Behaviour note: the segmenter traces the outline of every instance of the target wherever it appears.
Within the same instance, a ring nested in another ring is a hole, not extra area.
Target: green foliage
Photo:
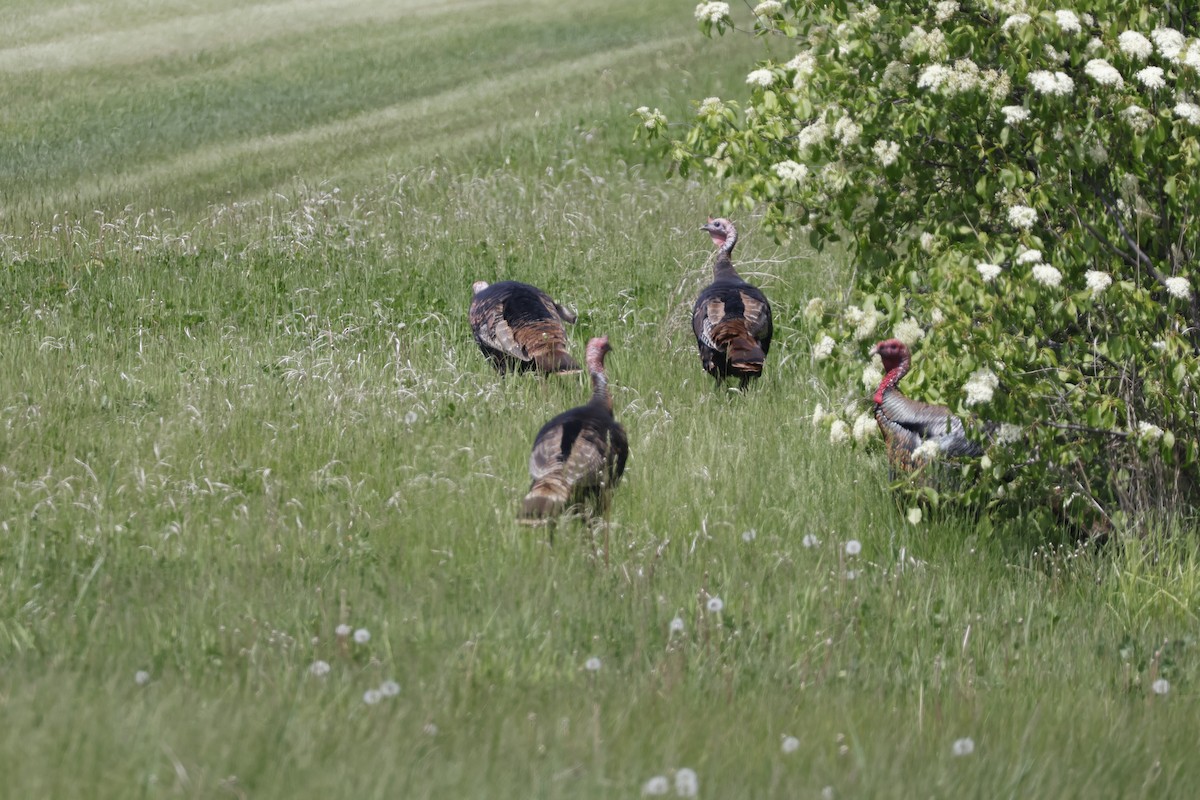
[[[1141,523],[1147,514],[1200,500],[1199,389],[1200,311],[1195,292],[1200,240],[1193,213],[1200,202],[1200,71],[1197,17],[1173,4],[1090,3],[1085,15],[1021,0],[966,0],[936,3],[789,2],[751,19],[773,55],[748,75],[743,102],[707,98],[667,151],[685,174],[698,170],[721,179],[729,208],[765,207],[767,228],[824,249],[841,242],[855,260],[854,310],[829,301],[808,327],[814,345],[828,334],[838,343],[826,375],[836,385],[856,384],[868,338],[906,323],[909,341],[921,340],[906,387],[913,395],[1007,427],[971,480],[952,495],[1045,528],[1068,520],[1086,530]],[[651,137],[669,134],[666,120],[643,127]],[[723,33],[737,21],[701,27]],[[860,308],[880,318],[863,326]]]

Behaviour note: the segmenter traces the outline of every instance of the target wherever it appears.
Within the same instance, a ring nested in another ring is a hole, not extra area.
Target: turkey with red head
[[[739,236],[734,226],[728,219],[710,219],[701,229],[709,234],[718,249],[713,266],[713,282],[701,292],[693,307],[693,327],[703,368],[719,382],[730,376],[740,379],[741,388],[745,388],[750,380],[760,376],[771,341],[773,330],[770,305],[762,291],[742,279],[733,266],[731,254]]]
[[[514,281],[505,281],[490,285],[483,280],[473,283],[473,296],[469,311],[469,320],[474,337],[482,352],[502,374],[511,369],[519,371],[536,370],[546,373],[578,372],[579,366],[567,349],[567,337],[563,323],[574,323],[577,315],[558,304],[545,292],[531,285]]]
[[[607,336],[590,339],[585,359],[593,387],[590,402],[557,415],[542,427],[536,436],[529,462],[532,483],[523,503],[520,521],[527,524],[538,524],[556,517],[570,505],[590,500],[601,514],[607,509],[611,493],[623,474],[629,451],[626,434],[622,426],[615,420],[604,361],[611,349]]]
[[[913,455],[924,442],[936,442],[940,455],[979,457],[984,453],[981,446],[967,437],[962,421],[945,406],[928,404],[908,398],[899,391],[898,384],[911,368],[911,355],[906,344],[898,339],[890,339],[877,343],[869,353],[880,355],[885,375],[873,397],[875,418],[887,447],[889,460],[905,469],[914,468]]]

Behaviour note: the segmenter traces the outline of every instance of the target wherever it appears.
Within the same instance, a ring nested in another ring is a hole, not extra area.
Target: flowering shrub
[[[841,242],[855,263],[852,307],[828,299],[808,304],[803,322],[812,339],[812,363],[850,398],[861,398],[867,347],[893,331],[915,345],[913,369],[901,389],[927,402],[945,403],[962,416],[990,420],[987,457],[962,467],[969,478],[952,491],[991,509],[985,520],[1011,513],[1046,529],[1069,520],[1088,529],[1135,526],[1150,512],[1194,504],[1200,491],[1197,402],[1200,311],[1195,292],[1200,243],[1200,30],[1200,15],[1188,5],[1096,0],[1079,12],[1036,0],[976,0],[855,4],[838,0],[790,0],[741,19],[721,3],[702,4],[695,13],[706,35],[751,29],[770,40],[772,57],[749,71],[744,98],[703,100],[699,114],[677,133],[664,119],[638,129],[667,143],[667,152],[684,173],[700,171],[722,180],[729,208],[763,208],[765,226],[780,236],[801,235],[819,249]],[[831,439],[846,440],[845,427],[834,427]]]

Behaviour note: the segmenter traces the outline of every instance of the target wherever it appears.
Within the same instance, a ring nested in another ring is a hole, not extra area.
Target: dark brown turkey
[[[523,503],[520,521],[526,524],[538,524],[553,519],[571,505],[589,500],[600,514],[607,510],[612,491],[622,476],[628,456],[628,442],[624,429],[614,418],[604,362],[605,356],[611,350],[607,337],[592,338],[587,346],[586,362],[593,386],[592,396],[588,403],[557,415],[542,427],[536,436],[529,462],[532,483]]]
[[[890,339],[877,343],[870,351],[871,355],[878,354],[881,358],[885,375],[873,397],[875,418],[887,447],[889,461],[905,470],[915,467],[913,455],[924,442],[936,442],[940,455],[979,457],[984,453],[981,446],[967,437],[963,422],[945,406],[928,404],[908,398],[897,389],[900,380],[910,371],[911,355],[907,346],[899,339]]]
[[[701,292],[694,305],[693,326],[703,367],[719,384],[730,376],[740,379],[741,388],[745,388],[751,379],[760,377],[771,341],[773,330],[770,305],[762,291],[741,278],[732,264],[731,255],[737,241],[737,231],[729,219],[711,219],[700,229],[708,232],[718,250],[713,266],[713,282]]]
[[[514,281],[505,281],[490,285],[483,280],[473,283],[473,296],[469,311],[469,320],[475,339],[481,350],[502,374],[511,369],[519,371],[536,370],[547,373],[578,372],[579,366],[568,351],[566,334],[563,323],[574,323],[577,315],[558,304],[543,291],[531,285]]]

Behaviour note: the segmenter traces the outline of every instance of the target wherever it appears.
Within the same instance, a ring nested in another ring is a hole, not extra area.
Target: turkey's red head
[[[605,355],[612,350],[607,336],[593,338],[589,341],[586,352],[586,360],[589,372],[603,372]]]
[[[725,247],[727,240],[736,241],[736,230],[731,222],[724,218],[713,219],[709,218],[708,222],[700,228],[702,230],[708,232],[714,244],[719,248]]]
[[[869,355],[878,354],[881,358],[885,373],[889,373],[910,359],[910,353],[905,343],[897,339],[889,339],[880,342],[870,349]]]

